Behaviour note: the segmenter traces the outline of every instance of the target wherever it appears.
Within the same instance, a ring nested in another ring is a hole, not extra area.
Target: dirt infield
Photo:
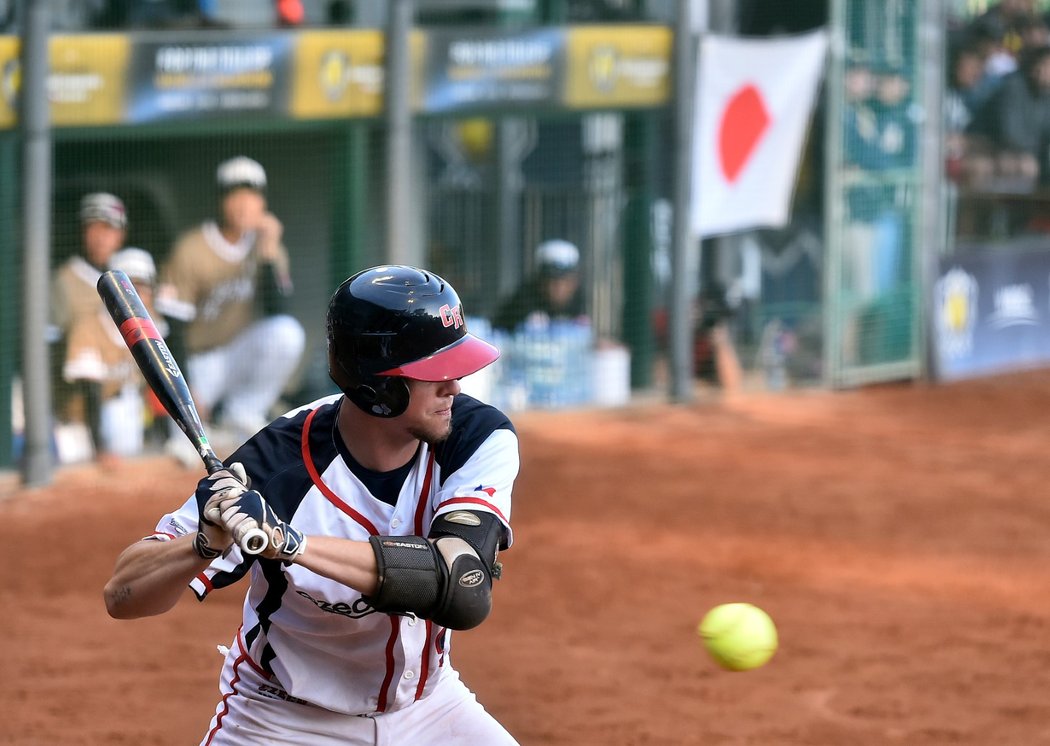
[[[493,616],[477,630],[455,636],[452,659],[479,697],[523,744],[1018,744],[1050,743],[1050,499],[1043,475],[1050,443],[1050,371],[937,387],[903,385],[843,393],[805,393],[595,413],[533,414],[517,417],[524,465],[514,500],[515,547],[506,553]],[[104,612],[100,592],[121,547],[150,530],[157,516],[183,499],[194,477],[157,458],[104,475],[90,467],[63,471],[47,490],[16,491],[10,479],[0,490],[0,545],[4,552],[2,744],[196,744],[217,700],[218,644],[226,642],[239,620],[240,590],[232,589],[199,604],[189,598],[167,616],[133,622],[112,622]],[[780,626],[781,649],[768,667],[748,673],[720,672],[701,650],[693,628],[707,607],[731,600],[748,600],[767,609]]]

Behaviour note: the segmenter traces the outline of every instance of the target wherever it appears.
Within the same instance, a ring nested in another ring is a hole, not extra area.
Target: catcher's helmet
[[[431,272],[407,266],[385,265],[364,270],[345,280],[333,294],[327,312],[329,375],[350,400],[367,413],[381,417],[397,417],[408,407],[409,392],[403,378],[430,381],[457,379],[475,372],[496,360],[500,354],[496,348],[467,332],[461,301],[450,284]]]

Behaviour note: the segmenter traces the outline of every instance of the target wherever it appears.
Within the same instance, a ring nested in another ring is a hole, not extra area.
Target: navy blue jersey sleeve
[[[507,429],[515,433],[513,425],[508,417],[498,409],[464,394],[455,396],[452,411],[452,428],[449,437],[435,448],[435,457],[441,467],[442,481],[461,467],[487,438],[493,432],[499,429]]]

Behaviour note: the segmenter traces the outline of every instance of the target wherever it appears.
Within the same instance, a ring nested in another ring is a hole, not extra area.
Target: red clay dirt
[[[1050,744],[1050,508],[1044,466],[1050,446],[1050,373],[1043,371],[935,387],[921,384],[704,401],[681,408],[659,405],[598,412],[530,413],[517,417],[523,461],[512,516],[517,544],[507,553],[492,617],[477,630],[455,635],[452,659],[485,705],[524,744],[954,744]],[[218,652],[238,623],[242,590],[229,588],[200,605],[189,596],[166,616],[128,623],[108,619],[100,591],[121,548],[151,530],[158,515],[182,501],[198,475],[153,457],[105,474],[92,466],[62,470],[51,487],[21,491],[12,475],[0,484],[0,539],[4,560],[0,743],[27,746],[58,744],[196,744],[217,701]],[[766,609],[779,625],[781,649],[767,667],[747,673],[724,673],[703,652],[694,628],[706,609],[727,601],[749,601]]]

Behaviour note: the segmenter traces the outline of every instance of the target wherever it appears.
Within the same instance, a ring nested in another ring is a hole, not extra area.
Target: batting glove
[[[234,487],[227,490],[224,497],[216,501],[219,512],[219,521],[230,533],[235,541],[240,544],[246,533],[257,528],[267,536],[267,545],[260,553],[262,557],[290,562],[305,549],[305,538],[302,533],[279,518],[267,501],[257,490],[238,490]]]
[[[279,521],[270,534],[270,543],[262,553],[263,557],[279,560],[290,563],[306,549],[306,538],[303,533],[283,521]]]
[[[234,463],[227,468],[213,473],[206,479],[211,483],[209,487],[212,494],[199,515],[199,527],[194,543],[195,552],[203,559],[213,559],[223,554],[233,543],[234,538],[222,523],[221,516],[221,506],[223,502],[244,492],[250,483],[242,464]]]

